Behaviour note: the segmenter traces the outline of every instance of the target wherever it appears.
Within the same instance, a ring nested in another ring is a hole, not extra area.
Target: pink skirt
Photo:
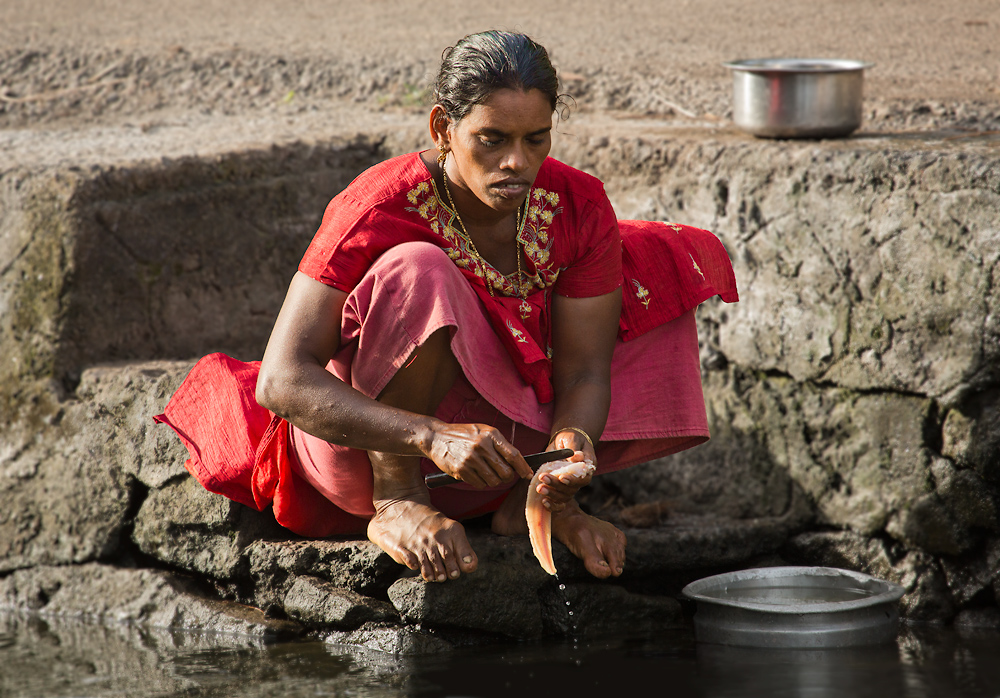
[[[522,379],[490,323],[478,297],[444,251],[430,243],[412,242],[398,245],[381,256],[350,295],[344,310],[341,350],[328,365],[328,370],[366,395],[375,398],[429,335],[444,327],[450,328],[452,350],[464,372],[434,414],[443,421],[484,423],[496,427],[523,453],[534,453],[547,447],[553,405],[539,403],[532,387]],[[701,381],[694,309],[627,342],[617,341],[612,364],[612,397],[607,425],[597,444],[598,474],[611,472],[699,445],[709,438]],[[335,445],[289,426],[291,469],[337,508],[363,521],[373,516],[371,463],[365,451]],[[451,518],[465,518],[496,510],[510,486],[482,490],[460,483],[431,490],[432,503]],[[420,463],[423,473],[437,472],[436,466],[426,458]]]

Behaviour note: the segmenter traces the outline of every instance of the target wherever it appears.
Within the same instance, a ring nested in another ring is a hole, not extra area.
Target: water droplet
[[[570,610],[571,602],[566,592],[566,585],[561,583],[558,584],[559,593],[566,607],[569,627],[568,629],[570,636],[574,638],[574,644],[577,631],[577,621],[574,612]]]

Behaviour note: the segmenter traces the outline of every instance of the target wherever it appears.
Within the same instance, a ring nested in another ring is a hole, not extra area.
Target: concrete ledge
[[[85,367],[100,362],[129,359],[188,358],[216,349],[249,359],[260,357],[291,275],[317,227],[327,202],[363,169],[386,156],[377,139],[312,146],[303,145],[157,163],[111,164],[84,173],[67,169],[4,177],[0,212],[0,348],[0,422],[9,422],[28,397],[25,383],[53,380],[72,391]]]

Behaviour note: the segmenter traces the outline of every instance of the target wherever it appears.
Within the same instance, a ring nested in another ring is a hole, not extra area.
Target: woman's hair
[[[484,102],[497,90],[506,88],[526,91],[537,88],[548,98],[554,111],[560,106],[561,98],[558,92],[558,78],[545,49],[524,34],[492,30],[467,36],[443,52],[442,61],[435,84],[434,101],[443,107],[449,118],[457,122],[466,116],[473,107]]]

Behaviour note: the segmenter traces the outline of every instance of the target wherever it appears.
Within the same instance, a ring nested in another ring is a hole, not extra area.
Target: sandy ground
[[[465,34],[493,27],[525,31],[548,47],[563,80],[563,89],[575,99],[573,128],[616,137],[650,134],[659,127],[671,138],[684,129],[740,137],[731,122],[732,79],[723,61],[759,57],[836,57],[866,60],[864,123],[857,134],[897,140],[886,147],[908,147],[913,138],[961,139],[963,147],[1000,147],[1000,2],[989,0],[846,0],[830,4],[805,0],[578,0],[574,2],[453,0],[367,1],[181,0],[0,0],[0,172],[56,166],[104,166],[165,157],[206,156],[378,130],[400,139],[399,150],[426,147],[427,93],[443,50]]]
[[[920,103],[948,118],[956,103],[976,104],[980,119],[996,113],[1000,98],[1000,3],[992,0],[846,0],[821,4],[811,0],[578,0],[574,2],[450,0],[368,1],[180,0],[153,2],[149,0],[4,0],[0,5],[0,94],[7,126],[32,127],[56,114],[64,125],[75,113],[59,104],[58,90],[94,82],[74,96],[84,102],[102,89],[121,92],[127,76],[114,67],[114,58],[158,64],[166,74],[183,59],[203,61],[202,69],[218,69],[218,55],[243,57],[252,75],[262,57],[293,63],[341,67],[348,79],[360,79],[366,69],[375,76],[371,91],[377,107],[379,87],[398,94],[400,88],[384,75],[395,70],[414,91],[431,75],[441,50],[466,33],[492,27],[524,30],[548,47],[567,79],[567,88],[600,107],[666,110],[665,101],[693,114],[726,113],[731,87],[723,61],[740,58],[780,56],[839,57],[866,60],[875,64],[866,74],[866,93],[872,104]],[[75,114],[84,124],[110,112],[118,115],[168,107],[135,100],[133,105],[95,111],[84,104]],[[233,84],[229,95],[220,99],[234,109],[253,107],[253,85]],[[25,103],[29,99],[31,119],[12,117]],[[180,100],[194,109],[199,95],[189,93]],[[640,93],[659,90],[658,97],[643,104]],[[183,94],[191,85],[178,84],[171,94]],[[216,109],[220,98],[211,94]]]
[[[5,0],[0,5],[0,46],[6,49],[74,46],[80,52],[108,49],[155,51],[179,46],[200,51],[237,46],[255,52],[359,57],[432,59],[461,35],[487,28],[511,28],[526,31],[548,47],[559,64],[570,70],[609,68],[616,70],[682,74],[706,80],[725,79],[720,62],[736,58],[800,55],[862,59],[877,64],[870,74],[872,90],[888,96],[944,100],[959,98],[1000,99],[1000,4],[993,0],[845,0],[823,3],[812,0],[578,0],[571,2],[512,0],[502,3],[462,0],[364,1],[297,0],[291,3],[268,0],[175,0],[166,3],[149,0]]]

